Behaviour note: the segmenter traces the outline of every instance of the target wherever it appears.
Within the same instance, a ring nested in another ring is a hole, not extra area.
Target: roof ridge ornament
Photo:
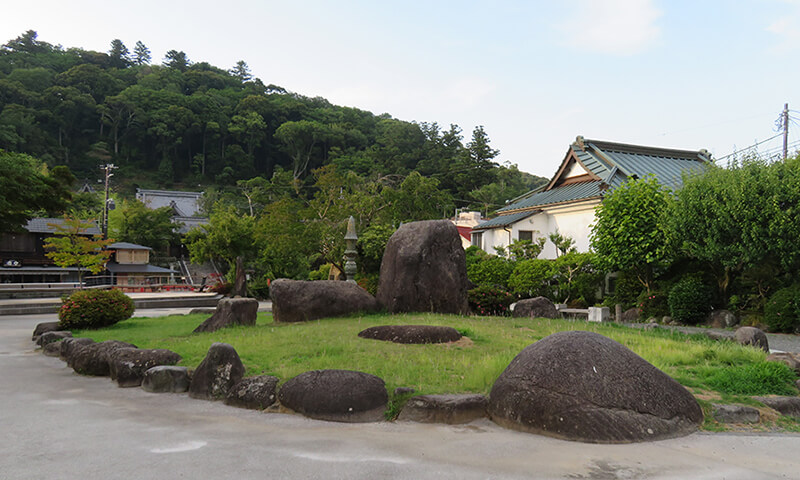
[[[580,135],[578,135],[573,143],[573,144],[581,149],[585,149],[585,140],[584,136]]]

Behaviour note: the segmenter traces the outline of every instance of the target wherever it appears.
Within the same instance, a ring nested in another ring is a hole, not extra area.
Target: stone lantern
[[[344,252],[345,262],[344,267],[344,271],[347,281],[352,283],[356,283],[355,279],[355,275],[357,271],[357,267],[355,259],[357,255],[356,245],[358,238],[356,233],[355,220],[353,216],[350,215],[347,226],[347,231],[344,238],[346,242],[346,248]]]

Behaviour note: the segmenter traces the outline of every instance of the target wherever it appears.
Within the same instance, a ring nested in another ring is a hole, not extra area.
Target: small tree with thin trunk
[[[94,274],[101,273],[113,252],[104,248],[115,241],[110,239],[104,240],[100,234],[89,237],[86,232],[93,226],[95,222],[64,216],[64,224],[48,224],[55,228],[56,235],[45,240],[44,246],[47,251],[45,255],[61,268],[77,267],[79,272],[79,281],[82,285],[84,271],[87,270]]]

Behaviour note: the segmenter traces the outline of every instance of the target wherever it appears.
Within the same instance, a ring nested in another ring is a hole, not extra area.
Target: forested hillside
[[[289,172],[297,192],[313,183],[312,170],[331,164],[339,171],[399,183],[413,171],[438,182],[436,187],[448,194],[441,211],[468,206],[491,211],[544,180],[518,171],[514,165],[498,166],[494,161],[497,153],[482,126],[475,129],[466,142],[458,125],[443,128],[434,123],[411,123],[353,108],[336,106],[321,97],[309,98],[253,77],[243,60],[227,71],[202,61],[192,62],[183,51],[170,50],[160,64],[141,41],[131,50],[119,40],[113,40],[107,53],[62,47],[38,40],[36,32],[30,30],[0,47],[0,149],[30,154],[52,166],[65,165],[79,178],[97,178],[99,165],[110,161],[121,167],[114,181],[131,191],[133,186],[164,188],[227,186],[259,176],[269,180],[277,170]]]

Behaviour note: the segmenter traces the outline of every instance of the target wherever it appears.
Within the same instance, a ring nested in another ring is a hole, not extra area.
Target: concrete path
[[[82,377],[71,372],[62,361],[35,352],[30,336],[36,323],[55,319],[53,315],[32,315],[5,318],[0,323],[0,479],[173,479],[505,479],[540,478],[587,479],[759,479],[796,478],[800,469],[800,435],[695,434],[684,438],[635,445],[597,445],[568,442],[506,430],[485,421],[459,426],[390,423],[349,425],[310,420],[296,416],[263,413],[232,408],[219,403],[191,399],[183,394],[149,394],[138,388],[120,389],[107,378]]]
[[[765,333],[771,352],[783,352],[800,353],[800,335],[773,333]],[[720,334],[731,339],[734,339],[734,329],[727,329],[703,327],[677,326],[660,325],[659,328],[669,329],[683,333],[690,334],[704,334],[708,332],[712,332]],[[634,328],[646,328],[646,324],[638,323],[629,323],[624,325]]]

